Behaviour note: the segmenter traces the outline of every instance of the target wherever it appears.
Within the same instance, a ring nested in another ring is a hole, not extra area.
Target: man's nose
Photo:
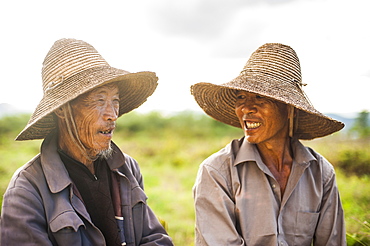
[[[116,121],[118,117],[119,108],[112,103],[112,102],[108,103],[107,103],[104,114],[104,120],[111,121]]]
[[[242,108],[242,112],[245,114],[252,114],[257,112],[256,104],[255,104],[254,100],[246,100],[243,105]]]

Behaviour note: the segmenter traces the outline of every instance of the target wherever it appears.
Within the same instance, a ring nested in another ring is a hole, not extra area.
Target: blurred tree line
[[[161,137],[166,137],[166,135],[172,135],[174,134],[185,139],[200,139],[203,137],[217,137],[228,136],[231,140],[231,137],[241,137],[243,133],[241,129],[224,124],[209,117],[202,113],[191,111],[184,111],[166,115],[156,111],[153,111],[145,114],[135,112],[131,112],[121,117],[117,120],[117,126],[115,133],[129,137],[133,136],[138,137],[142,136]]]
[[[349,130],[350,136],[355,138],[364,147],[360,148],[349,148],[342,151],[339,154],[338,162],[335,164],[340,168],[345,171],[349,175],[355,175],[360,177],[363,176],[370,175],[370,153],[369,149],[370,145],[370,125],[369,112],[365,110],[361,112],[356,116],[353,126]]]
[[[162,113],[154,111],[147,113],[138,113],[134,111],[124,115],[118,119],[117,124],[118,126],[115,131],[117,133],[121,133],[130,136],[134,135],[147,134],[150,136],[157,136],[162,135],[167,132],[176,131],[176,133],[184,136],[185,137],[201,137],[213,135],[234,137],[235,136],[240,136],[243,132],[238,128],[232,127],[217,121],[209,117],[202,113],[191,111],[184,111],[172,114],[164,115]],[[0,138],[9,137],[13,140],[27,123],[30,116],[29,114],[16,114],[18,115],[5,116],[0,118]],[[369,112],[365,110],[358,114],[352,127],[348,130],[350,137],[361,139],[370,139],[370,121]]]
[[[143,114],[134,111],[124,115],[118,119],[115,132],[115,136],[127,138],[165,138],[174,134],[185,141],[196,141],[203,138],[226,138],[229,140],[242,137],[242,133],[241,129],[224,124],[213,119],[202,113],[191,111],[185,111],[167,115],[155,111]],[[370,175],[370,152],[367,147],[370,146],[370,127],[369,112],[365,110],[359,113],[355,120],[353,125],[348,131],[349,137],[357,139],[356,142],[362,142],[362,148],[348,148],[341,151],[335,165],[344,170],[349,174],[354,174],[358,176]],[[20,114],[0,118],[0,146],[8,143],[12,141],[28,122],[29,118],[29,114]]]
[[[351,127],[350,132],[351,133],[355,134],[360,138],[369,138],[370,136],[370,122],[369,113],[367,110],[363,110],[365,111],[360,112],[356,118],[353,126]]]

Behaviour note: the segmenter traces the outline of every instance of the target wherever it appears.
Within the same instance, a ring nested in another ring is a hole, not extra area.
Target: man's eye
[[[236,97],[238,100],[243,99],[246,97],[243,95],[237,95],[237,97]]]

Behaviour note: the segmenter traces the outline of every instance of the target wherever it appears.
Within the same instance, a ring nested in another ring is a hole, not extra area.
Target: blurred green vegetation
[[[233,139],[242,137],[243,134],[241,130],[216,121],[201,113],[187,111],[174,114],[164,115],[158,112],[153,112],[142,114],[134,112],[129,113],[119,118],[113,140],[118,144],[123,151],[133,157],[138,161],[144,177],[145,190],[149,198],[148,203],[160,219],[165,222],[169,235],[173,238],[175,245],[194,245],[194,224],[195,218],[192,195],[192,188],[199,165],[206,157],[222,148]],[[346,221],[348,245],[370,245],[370,175],[369,171],[370,161],[369,157],[370,139],[366,137],[353,136],[340,132],[324,138],[302,142],[325,156],[336,168],[337,180],[346,217]],[[41,140],[37,140],[21,142],[13,140],[26,124],[30,115],[16,115],[0,118],[0,154],[1,158],[0,171],[0,192],[3,194],[14,171],[29,160],[39,152]],[[357,171],[359,167],[364,168]],[[358,167],[353,170],[354,166]]]
[[[352,134],[356,134],[359,138],[366,138],[370,137],[370,116],[369,118],[370,113],[366,110],[362,111],[361,111],[356,118],[354,124],[350,130],[350,131]]]

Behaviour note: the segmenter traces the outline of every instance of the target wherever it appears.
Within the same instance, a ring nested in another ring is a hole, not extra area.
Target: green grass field
[[[148,203],[160,219],[164,221],[169,234],[173,238],[175,245],[186,246],[194,244],[194,225],[195,217],[193,205],[192,190],[199,164],[208,156],[223,147],[233,139],[242,136],[241,130],[217,122],[205,116],[187,112],[172,116],[165,117],[158,113],[153,112],[146,114],[129,113],[120,118],[118,124],[118,128],[115,133],[114,140],[122,150],[133,157],[139,162],[144,178],[145,190],[149,198]],[[370,245],[370,175],[352,175],[343,170],[336,167],[337,179],[343,205],[345,210],[348,245]],[[38,153],[41,140],[17,142],[12,140],[26,123],[28,117],[22,116],[0,119],[0,191],[2,195],[14,171]],[[341,152],[350,149],[362,149],[367,152],[370,148],[370,141],[351,140],[343,134],[335,134],[326,138],[304,142],[326,157],[334,165],[341,160]]]

